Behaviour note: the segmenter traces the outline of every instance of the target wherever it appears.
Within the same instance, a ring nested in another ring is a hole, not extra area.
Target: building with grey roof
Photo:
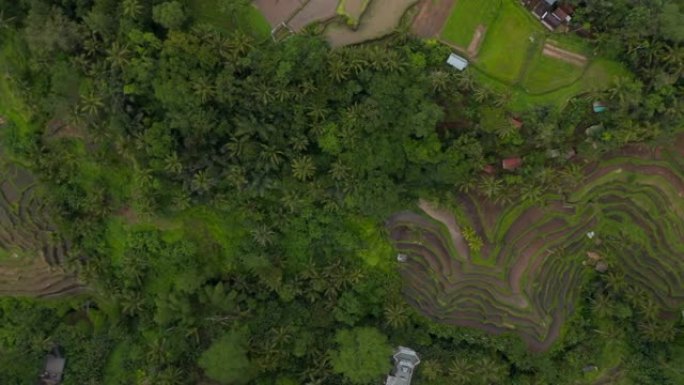
[[[412,376],[416,366],[420,363],[420,359],[415,351],[409,348],[399,346],[396,352],[393,356],[395,363],[395,365],[391,373],[387,378],[386,385],[410,385]]]

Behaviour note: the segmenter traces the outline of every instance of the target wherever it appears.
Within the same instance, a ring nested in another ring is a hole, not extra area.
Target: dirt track
[[[412,27],[413,33],[422,38],[430,38],[439,36],[443,27],[447,20],[455,3],[455,0],[422,0],[419,6],[419,11],[413,22]]]
[[[467,49],[468,54],[471,58],[475,58],[479,52],[480,48],[485,36],[487,28],[483,24],[479,24],[474,33],[473,37]]]
[[[569,51],[560,48],[550,44],[546,43],[543,48],[543,55],[559,59],[580,67],[584,67],[587,63],[587,59],[585,56]]]

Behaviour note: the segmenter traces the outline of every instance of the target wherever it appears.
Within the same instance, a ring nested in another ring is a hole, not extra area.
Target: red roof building
[[[506,170],[512,171],[518,168],[522,165],[523,161],[520,157],[511,157],[513,158],[508,158],[503,160],[502,163],[502,168]]]
[[[491,174],[489,175],[495,174],[496,170],[494,166],[495,165],[488,164],[483,167],[483,172],[487,173],[485,174]]]
[[[511,117],[509,120],[512,125],[517,129],[518,129],[522,128],[523,124],[523,121],[518,118],[514,117]]]

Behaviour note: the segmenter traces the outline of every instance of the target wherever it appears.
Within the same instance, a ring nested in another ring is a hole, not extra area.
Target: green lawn
[[[457,0],[449,18],[442,32],[442,38],[463,48],[467,48],[478,25],[483,24],[488,27],[498,14],[502,0]]]
[[[492,89],[504,92],[512,92],[512,99],[509,108],[514,111],[522,111],[533,105],[545,104],[561,108],[573,97],[581,93],[606,89],[616,77],[630,75],[619,63],[599,58],[592,58],[590,46],[585,41],[574,35],[549,32],[525,9],[516,0],[458,0],[442,33],[443,39],[462,48],[467,48],[478,25],[483,24],[488,28],[477,57],[472,62],[471,70],[479,81]],[[542,55],[542,49],[544,42],[587,56],[590,63],[584,68],[553,58]]]
[[[541,27],[535,20],[531,20],[527,11],[512,1],[506,0],[502,2],[499,14],[487,31],[477,59],[475,63],[485,72],[498,79],[510,83],[515,83],[521,75],[534,43],[530,41],[530,36],[537,36],[537,42],[541,36]]]
[[[561,60],[543,55],[540,52],[531,63],[521,84],[526,91],[532,94],[537,94],[552,91],[572,84],[581,78],[585,68]]]
[[[245,14],[237,17],[232,17],[229,15],[225,15],[220,11],[217,0],[195,0],[190,2],[190,6],[192,14],[198,23],[208,23],[225,32],[229,32],[238,29],[242,30],[258,38],[268,38],[270,35],[271,28],[268,22],[258,10],[255,6],[250,6]]]

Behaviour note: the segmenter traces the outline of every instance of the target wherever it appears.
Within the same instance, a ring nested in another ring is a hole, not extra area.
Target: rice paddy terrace
[[[672,315],[684,306],[684,170],[684,138],[680,138],[677,148],[660,148],[632,147],[614,154],[601,162],[587,164],[584,169],[585,181],[563,197],[551,195],[542,208],[522,201],[503,207],[471,194],[460,194],[453,209],[444,209],[424,201],[420,202],[420,212],[399,212],[388,220],[390,235],[399,253],[405,254],[408,259],[400,268],[405,281],[404,290],[406,299],[421,312],[439,322],[476,328],[495,334],[510,332],[518,334],[532,351],[545,351],[562,333],[562,326],[577,302],[582,285],[595,271],[586,255],[602,255],[608,271],[603,274],[624,274],[626,283],[652,293],[657,300],[663,316]]]
[[[0,186],[0,295],[21,296],[50,297],[79,293],[83,288],[74,275],[67,272],[62,267],[68,253],[68,243],[57,234],[47,211],[37,193],[37,185],[35,179],[24,169],[12,164],[1,165],[2,176]]]

